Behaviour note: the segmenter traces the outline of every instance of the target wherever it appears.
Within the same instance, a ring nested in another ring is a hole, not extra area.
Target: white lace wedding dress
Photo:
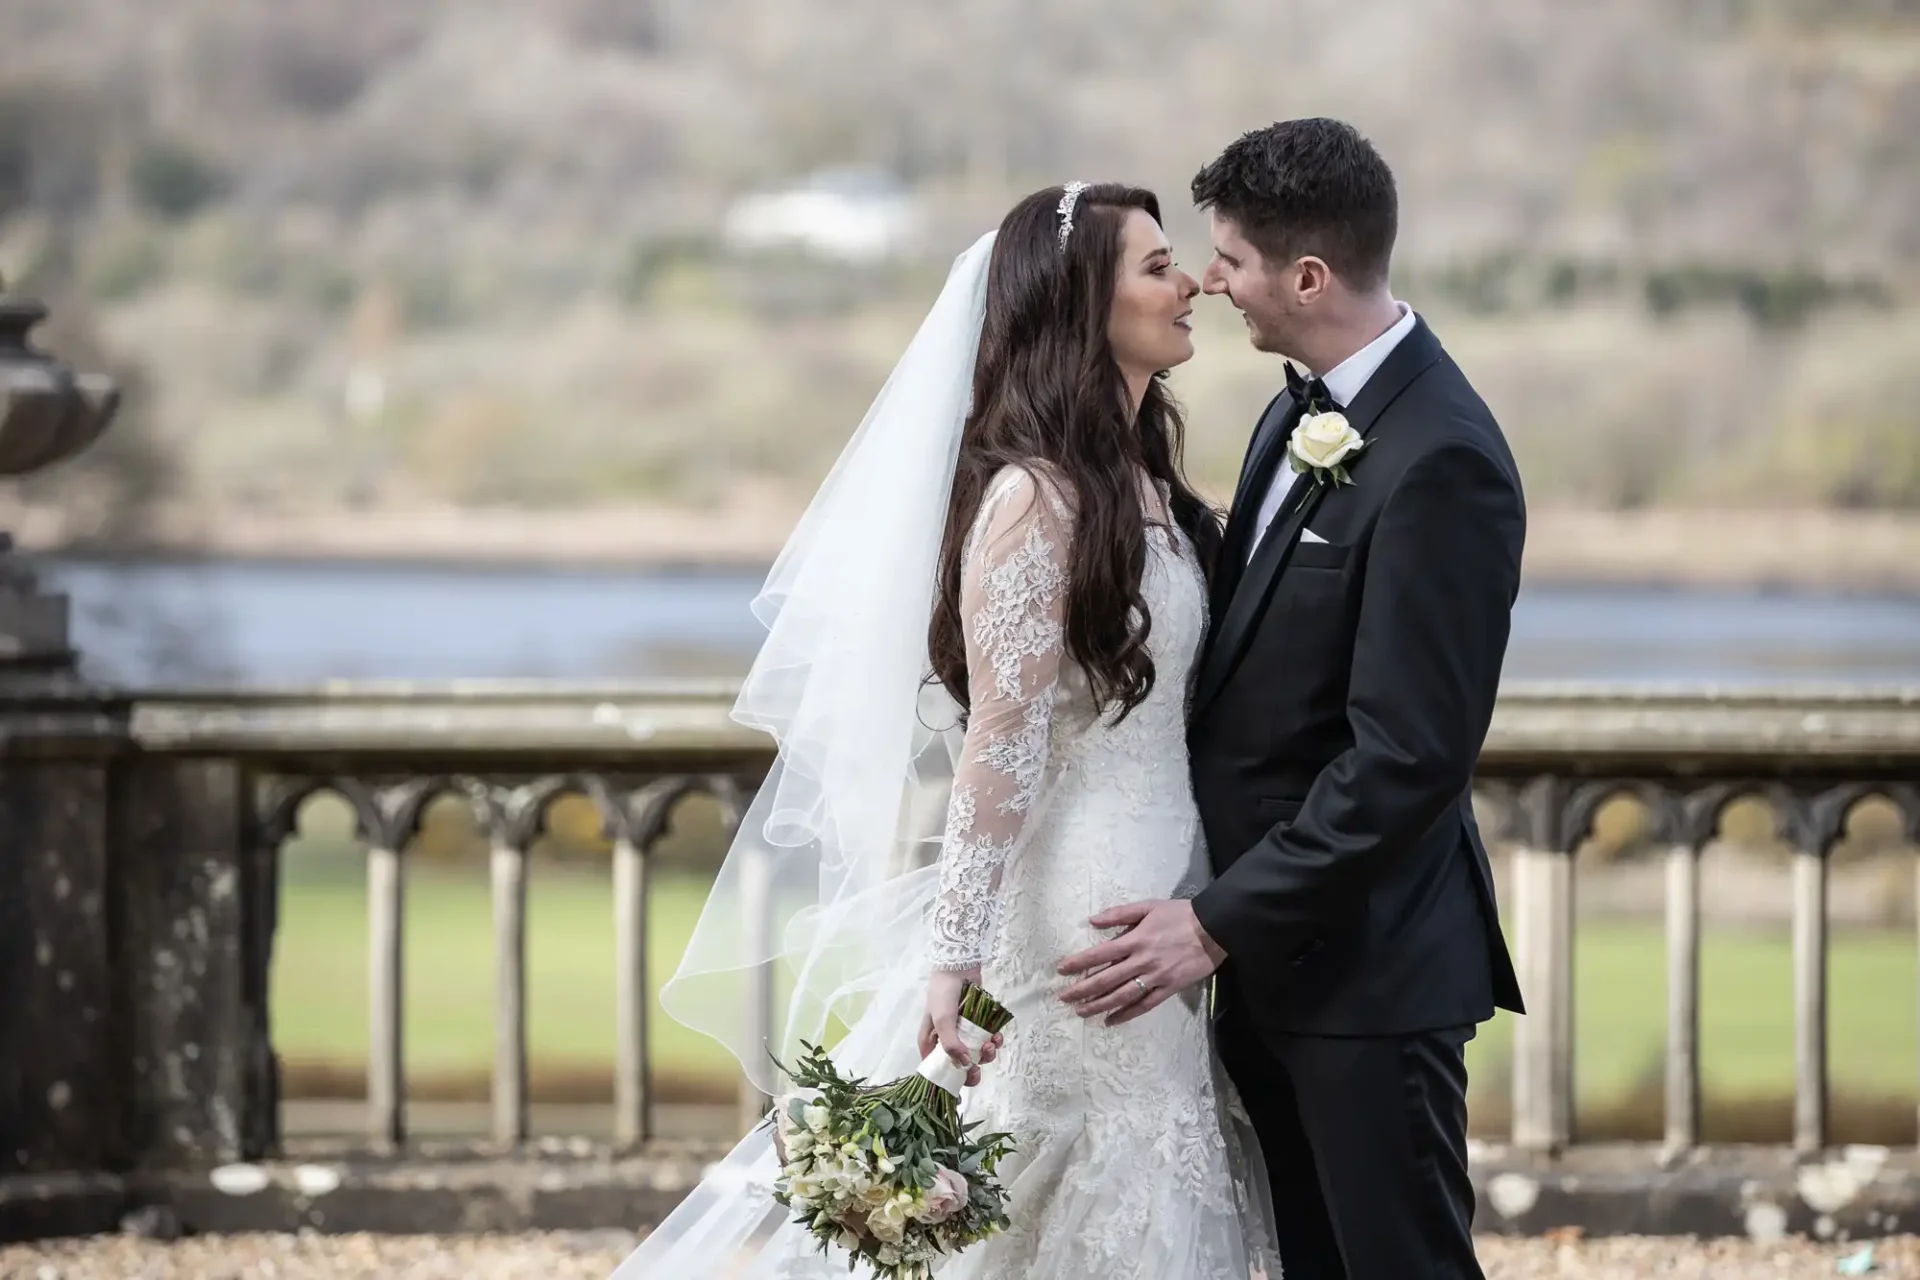
[[[1152,514],[1143,584],[1156,681],[1147,699],[1123,720],[1096,714],[1083,672],[1063,655],[1071,512],[1055,489],[1012,467],[991,484],[966,547],[962,589],[972,711],[955,764],[936,885],[929,867],[918,922],[888,936],[894,952],[881,990],[833,1051],[842,1068],[881,1081],[909,1072],[919,1060],[913,1040],[930,968],[983,968],[982,983],[1015,1013],[1000,1056],[962,1101],[965,1118],[1013,1135],[1018,1148],[999,1168],[1010,1193],[1011,1229],[938,1265],[941,1280],[1245,1280],[1277,1277],[1263,1167],[1245,1116],[1215,1060],[1200,992],[1189,992],[1118,1028],[1080,1018],[1060,1001],[1059,960],[1102,939],[1087,920],[1106,907],[1197,892],[1208,869],[1188,772],[1185,723],[1191,675],[1206,626],[1204,580],[1190,544],[1165,516],[1165,495],[1142,489]],[[771,1197],[777,1165],[764,1127],[744,1139],[615,1274],[614,1280],[822,1280],[847,1275],[845,1254],[826,1255]]]
[[[1204,580],[1190,544],[1155,502],[1142,593],[1152,621],[1148,647],[1157,675],[1148,699],[1122,720],[1096,714],[1083,672],[1063,656],[1070,514],[1051,485],[1011,468],[989,488],[965,558],[962,594],[973,708],[950,802],[932,944],[936,968],[983,967],[983,984],[1015,1012],[1002,1053],[967,1100],[967,1117],[1015,1134],[1018,1150],[1001,1168],[1011,1195],[1012,1230],[963,1254],[940,1273],[963,1280],[1238,1280],[1279,1271],[1266,1254],[1258,1157],[1212,1049],[1200,991],[1170,999],[1142,1018],[1116,1027],[1079,1017],[1059,1000],[1058,961],[1109,936],[1091,928],[1088,917],[1114,905],[1193,894],[1205,882],[1207,864],[1184,746],[1190,678],[1206,628]]]

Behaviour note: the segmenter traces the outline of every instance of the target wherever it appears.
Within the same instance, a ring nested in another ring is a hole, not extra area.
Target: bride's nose
[[[1180,293],[1183,300],[1191,300],[1201,292],[1199,283],[1190,275],[1183,271],[1178,271],[1179,279]]]

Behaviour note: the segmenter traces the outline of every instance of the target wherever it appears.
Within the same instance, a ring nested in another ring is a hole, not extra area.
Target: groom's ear
[[[1295,260],[1288,269],[1291,285],[1300,303],[1312,303],[1326,296],[1336,283],[1335,274],[1325,260],[1315,255],[1305,255]]]

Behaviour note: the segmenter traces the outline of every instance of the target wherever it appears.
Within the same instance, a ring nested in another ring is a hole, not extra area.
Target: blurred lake
[[[748,609],[763,575],[740,572],[222,560],[118,562],[44,557],[35,563],[47,581],[74,596],[76,641],[96,673],[127,682],[187,684],[308,682],[331,678],[445,679],[467,677],[591,678],[733,674],[745,671],[762,633]],[[1526,589],[1517,610],[1506,672],[1509,679],[1776,684],[1811,681],[1920,682],[1920,596],[1830,595],[1809,591],[1540,584]]]

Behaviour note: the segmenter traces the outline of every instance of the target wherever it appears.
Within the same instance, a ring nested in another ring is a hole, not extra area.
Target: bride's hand
[[[943,1048],[955,1065],[967,1068],[966,1086],[978,1085],[980,1078],[980,1066],[994,1061],[1003,1040],[997,1033],[981,1048],[978,1064],[972,1060],[959,1034],[959,1010],[961,997],[968,982],[979,983],[980,969],[969,970],[953,971],[936,970],[931,976],[928,989],[926,1007],[918,1039],[919,1050],[923,1057],[938,1047]]]

